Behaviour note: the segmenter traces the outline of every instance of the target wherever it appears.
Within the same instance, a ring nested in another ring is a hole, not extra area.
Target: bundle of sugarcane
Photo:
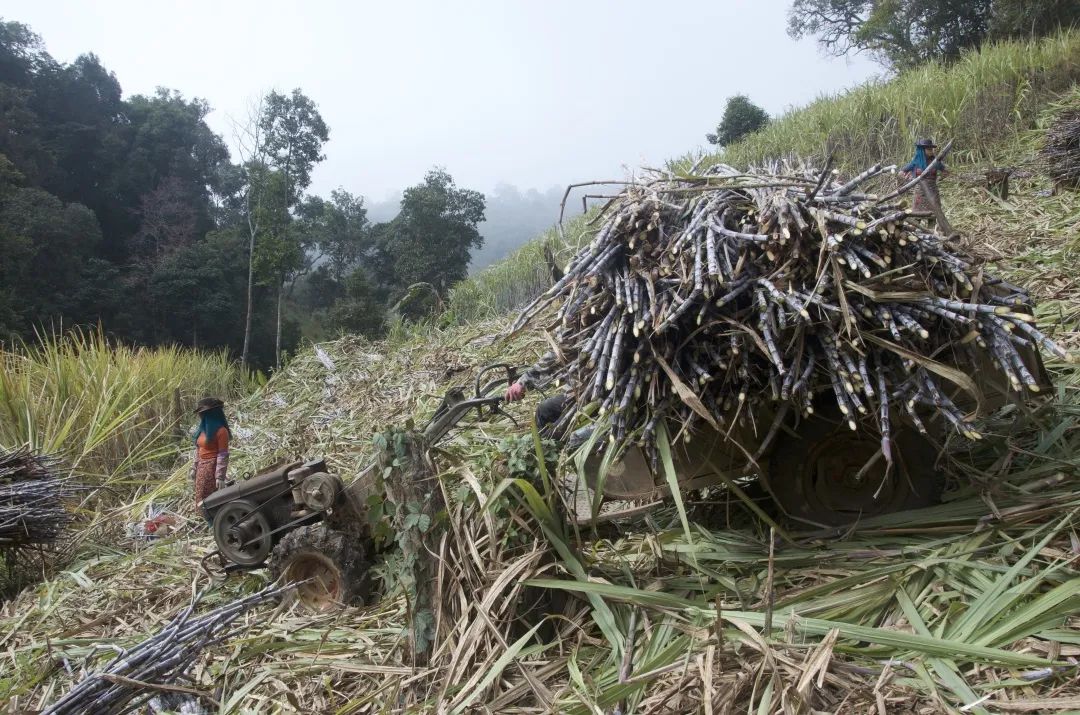
[[[233,622],[253,608],[276,598],[291,587],[269,586],[256,593],[223,605],[199,617],[194,617],[194,611],[203,594],[198,594],[166,627],[129,650],[119,651],[101,671],[89,674],[58,701],[43,711],[42,715],[58,715],[82,713],[100,713],[104,715],[131,711],[160,691],[199,692],[182,686],[171,686],[193,663],[205,649],[229,639],[241,630]]]
[[[65,507],[65,501],[73,495],[76,487],[69,476],[58,473],[56,460],[34,454],[28,447],[8,452],[0,451],[0,549],[12,549],[34,545],[44,545],[52,543],[58,538],[71,519],[71,514]]]
[[[1073,105],[1063,108],[1047,129],[1044,144],[1039,154],[1045,165],[1046,174],[1053,180],[1056,185],[1074,188],[1080,185],[1080,106]]]
[[[1019,395],[1039,391],[1041,385],[1023,355],[1038,347],[1068,357],[1035,327],[1028,292],[984,273],[978,263],[895,201],[920,179],[880,196],[859,189],[890,170],[878,164],[842,184],[833,171],[783,167],[743,174],[722,165],[698,175],[655,174],[628,186],[601,210],[596,237],[574,257],[562,278],[522,312],[512,329],[520,329],[550,306],[560,305],[548,330],[554,347],[554,377],[567,387],[570,399],[562,423],[569,426],[582,411],[607,415],[611,440],[621,444],[633,440],[654,451],[658,426],[692,426],[703,421],[719,427],[734,420],[754,419],[755,408],[766,402],[777,406],[777,415],[795,409],[813,413],[815,394],[832,400],[853,430],[860,419],[890,441],[891,420],[898,414],[922,431],[927,410],[940,414],[968,438],[979,437],[970,415],[941,378],[974,387],[958,367],[992,362]]]

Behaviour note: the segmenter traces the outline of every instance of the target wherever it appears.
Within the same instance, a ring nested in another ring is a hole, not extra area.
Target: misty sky
[[[581,0],[479,1],[296,2],[232,0],[169,2],[150,0],[7,0],[0,11],[5,19],[26,23],[42,36],[51,55],[65,63],[90,50],[118,76],[126,95],[167,87],[208,100],[215,110],[207,121],[230,139],[230,118],[243,116],[248,101],[264,90],[300,88],[316,102],[331,131],[325,160],[315,172],[312,191],[324,194],[339,186],[377,200],[418,181],[431,165],[444,165],[461,185],[487,192],[502,180],[526,189],[623,176],[627,167],[658,163],[705,144],[704,134],[716,126],[728,95],[745,93],[772,114],[863,81],[879,71],[869,60],[823,58],[813,41],[793,42],[785,35],[787,0],[585,1]]]

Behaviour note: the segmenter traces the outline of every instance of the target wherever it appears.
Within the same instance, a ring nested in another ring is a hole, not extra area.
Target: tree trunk
[[[246,371],[248,364],[252,324],[253,302],[253,258],[255,242],[255,230],[250,224],[250,200],[249,202],[249,229],[250,237],[249,241],[248,268],[247,293],[245,327],[241,362],[243,367]]]
[[[278,287],[276,317],[275,359],[275,370],[279,370],[281,366],[281,344],[282,322],[282,306],[284,290],[283,289],[283,281],[281,281]]]
[[[281,337],[282,315],[282,302],[284,290],[285,277],[283,274],[279,279],[277,300],[276,321],[275,356],[275,370],[280,370],[281,364]],[[291,198],[290,177],[291,151],[290,147],[284,170],[285,180],[285,207],[282,234],[285,245],[288,246],[288,234],[290,217],[289,210]]]

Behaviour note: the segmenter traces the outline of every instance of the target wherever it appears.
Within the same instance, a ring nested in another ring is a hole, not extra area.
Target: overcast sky
[[[32,26],[55,58],[65,62],[92,50],[119,79],[126,95],[151,92],[159,85],[207,99],[215,111],[207,121],[228,139],[231,117],[242,116],[247,102],[264,90],[300,88],[317,103],[331,130],[325,160],[315,171],[312,190],[323,194],[339,186],[377,200],[418,181],[431,165],[444,165],[461,185],[487,192],[502,180],[526,189],[623,176],[626,168],[657,163],[705,144],[704,134],[716,126],[728,96],[744,92],[771,114],[864,81],[879,71],[867,59],[825,59],[812,41],[793,42],[784,34],[788,0],[519,0],[387,0],[380,2],[193,0],[166,2],[154,0],[6,0],[0,14]]]

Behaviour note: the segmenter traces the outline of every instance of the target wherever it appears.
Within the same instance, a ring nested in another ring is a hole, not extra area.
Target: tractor
[[[275,465],[269,470],[216,491],[203,501],[203,509],[211,523],[218,556],[228,572],[269,567],[272,577],[298,583],[298,599],[311,609],[322,610],[368,597],[371,587],[368,571],[376,556],[366,513],[367,499],[374,490],[374,463],[348,485],[329,472],[324,458]],[[421,431],[426,444],[435,445],[471,411],[486,416],[501,414],[513,420],[501,410],[502,388],[515,379],[516,371],[510,365],[499,364],[486,367],[477,374],[473,397],[467,397],[463,388],[451,388]],[[504,376],[482,383],[485,375],[501,370]]]

